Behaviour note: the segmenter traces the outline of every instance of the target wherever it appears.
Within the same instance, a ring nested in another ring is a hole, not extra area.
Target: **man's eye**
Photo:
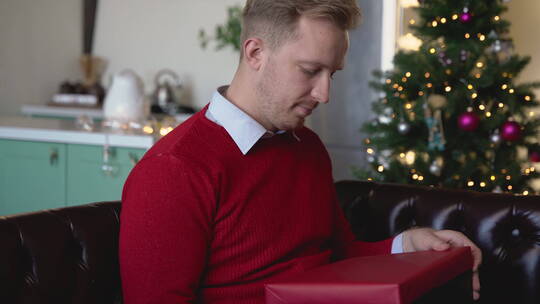
[[[314,76],[315,75],[318,73],[318,70],[302,69],[304,73],[310,76]]]

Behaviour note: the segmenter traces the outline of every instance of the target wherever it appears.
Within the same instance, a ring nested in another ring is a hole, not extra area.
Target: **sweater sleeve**
[[[212,224],[215,207],[215,197],[210,175],[192,162],[168,155],[161,154],[143,160],[135,167],[124,186],[120,224],[119,256],[124,302],[128,304],[159,303],[164,304],[190,303],[196,301],[197,293],[206,262],[212,231]]]

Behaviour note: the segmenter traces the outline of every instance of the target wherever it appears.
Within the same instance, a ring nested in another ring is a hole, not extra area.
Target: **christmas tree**
[[[381,98],[372,104],[376,119],[365,124],[362,129],[368,136],[365,140],[369,169],[355,171],[359,178],[385,182],[406,183],[483,191],[508,192],[525,195],[534,193],[530,185],[531,180],[540,176],[533,165],[540,160],[540,146],[537,139],[540,121],[532,110],[540,105],[532,89],[540,87],[540,82],[516,84],[516,78],[531,59],[513,53],[513,42],[508,36],[510,24],[500,16],[507,10],[503,0],[423,0],[415,9],[418,16],[411,28],[420,45],[416,51],[400,50],[395,56],[393,71],[375,73],[377,79],[371,85],[381,93]]]

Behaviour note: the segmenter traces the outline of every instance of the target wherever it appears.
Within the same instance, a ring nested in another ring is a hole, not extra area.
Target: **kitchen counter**
[[[94,131],[87,131],[79,129],[73,120],[34,118],[19,116],[0,116],[0,138],[7,139],[30,141],[49,142],[76,144],[103,145],[107,144],[111,146],[148,149],[153,145],[156,140],[153,135],[139,134],[133,134],[117,132],[108,132],[96,124]]]

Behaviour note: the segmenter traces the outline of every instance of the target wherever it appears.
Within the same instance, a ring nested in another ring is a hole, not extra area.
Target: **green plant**
[[[242,8],[238,5],[228,7],[228,16],[226,22],[223,24],[218,24],[215,29],[215,33],[213,37],[206,33],[204,29],[200,29],[199,34],[199,38],[202,48],[205,49],[207,48],[209,43],[214,40],[216,43],[216,50],[220,50],[228,46],[232,46],[235,51],[240,51],[240,46],[241,22]]]

